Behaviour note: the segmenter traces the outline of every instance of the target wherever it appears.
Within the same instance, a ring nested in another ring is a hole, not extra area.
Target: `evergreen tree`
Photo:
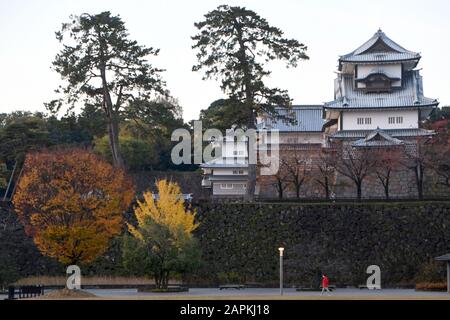
[[[264,81],[271,73],[266,66],[268,62],[274,60],[281,60],[286,62],[288,67],[295,67],[299,60],[308,59],[306,53],[306,46],[296,40],[285,38],[282,30],[272,26],[263,18],[256,13],[243,7],[237,7],[222,5],[216,9],[206,14],[204,20],[194,24],[200,32],[191,38],[195,41],[193,48],[197,50],[198,63],[192,67],[194,71],[205,70],[205,79],[212,78],[219,79],[221,83],[221,89],[229,95],[230,99],[242,104],[246,111],[247,129],[256,129],[256,115],[264,113],[277,118],[282,116],[274,109],[279,106],[290,107],[291,100],[286,90],[278,88],[270,88]],[[249,181],[247,188],[247,199],[252,200],[254,195],[256,180],[256,164],[249,164]]]
[[[139,45],[136,41],[130,39],[124,23],[119,16],[114,16],[109,12],[104,12],[95,15],[85,14],[78,16],[72,16],[72,21],[63,24],[61,30],[56,33],[56,37],[65,47],[57,54],[53,64],[54,68],[66,83],[56,91],[64,95],[64,99],[51,101],[46,107],[53,112],[60,110],[64,101],[69,104],[69,108],[73,108],[74,104],[81,100],[102,110],[106,121],[111,152],[114,165],[118,167],[123,167],[124,163],[119,144],[119,124],[125,110],[137,99],[149,99],[153,93],[166,94],[164,83],[160,76],[161,69],[154,68],[146,59],[150,56],[156,56],[160,50]]]

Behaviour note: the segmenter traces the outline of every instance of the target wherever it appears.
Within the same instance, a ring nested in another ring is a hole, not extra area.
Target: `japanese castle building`
[[[417,67],[421,58],[420,54],[406,49],[394,42],[379,30],[366,42],[354,51],[339,58],[338,75],[335,81],[334,100],[323,105],[309,106],[294,106],[292,114],[297,124],[293,124],[261,118],[257,129],[264,130],[278,129],[280,133],[280,150],[286,150],[280,153],[280,157],[289,157],[289,153],[307,150],[311,158],[315,158],[314,153],[318,154],[322,148],[326,148],[334,143],[342,143],[353,148],[386,147],[408,144],[418,138],[431,136],[434,132],[420,128],[420,124],[428,117],[433,109],[437,107],[439,101],[424,96],[422,78]],[[246,142],[241,142],[232,146],[225,143],[222,158],[202,165],[205,187],[212,187],[212,195],[244,195],[247,176]],[[259,196],[269,196],[275,192],[269,183],[263,183],[268,179],[259,177],[256,189]],[[307,190],[313,190],[311,185]]]
[[[286,152],[296,152],[309,153],[319,150],[323,146],[324,140],[323,126],[325,122],[322,116],[323,112],[323,105],[294,105],[291,110],[277,110],[284,116],[293,122],[278,120],[278,121],[268,118],[258,118],[257,130],[266,131],[277,130],[279,138],[280,157],[285,156]],[[246,140],[236,141],[224,138],[221,149],[222,153],[220,157],[201,165],[203,172],[202,186],[206,188],[211,188],[213,196],[237,196],[244,195],[246,191],[248,175],[248,152]],[[259,177],[256,187],[256,194],[262,196],[273,196],[273,191],[268,188],[262,177]]]
[[[386,145],[402,143],[402,139],[430,135],[430,131],[419,128],[420,122],[428,117],[430,113],[438,104],[438,100],[425,97],[423,91],[422,77],[416,68],[421,58],[420,54],[405,49],[386,36],[380,29],[372,38],[351,53],[341,56],[339,60],[338,76],[335,82],[334,100],[325,104],[325,118],[329,121],[327,131],[331,140],[354,140],[351,146],[358,147],[370,146],[382,144]]]
[[[243,137],[238,141],[236,141],[230,137],[225,136],[221,145],[221,156],[215,159],[201,165],[203,172],[202,186],[205,188],[212,188],[212,195],[235,196],[245,195],[247,186],[248,172],[248,150],[245,137]],[[213,141],[212,144],[218,144],[218,141]]]

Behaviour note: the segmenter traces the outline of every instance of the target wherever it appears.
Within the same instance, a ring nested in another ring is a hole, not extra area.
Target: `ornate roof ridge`
[[[391,39],[380,29],[372,36],[372,37],[352,52],[340,56],[339,61],[343,62],[355,60],[362,62],[367,61],[386,61],[395,60],[395,61],[420,59],[420,53],[414,52],[406,49]]]

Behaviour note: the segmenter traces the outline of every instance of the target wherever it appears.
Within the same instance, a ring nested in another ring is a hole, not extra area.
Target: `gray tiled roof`
[[[321,132],[324,124],[326,122],[323,118],[323,105],[294,105],[289,112],[285,109],[279,108],[278,111],[283,115],[287,116],[291,119],[296,120],[296,123],[292,123],[279,119],[275,119],[267,118],[257,125],[257,129],[276,129],[282,132]]]
[[[420,136],[430,136],[434,134],[434,131],[417,128],[413,128],[411,129],[388,129],[382,130],[392,137],[398,137],[400,138]],[[339,131],[332,135],[333,138],[364,138],[374,130],[343,130]]]
[[[434,134],[434,131],[417,128],[413,128],[411,129],[384,129],[383,131],[392,137],[396,138],[400,138],[422,136],[429,136]],[[330,136],[331,138],[340,139],[352,139],[365,138],[375,130],[343,130],[337,132]]]
[[[362,147],[366,148],[379,147],[386,147],[399,146],[403,144],[403,142],[399,140],[401,142],[394,142],[386,140],[374,141],[366,141],[363,139],[356,141],[350,145],[353,147]]]
[[[395,146],[404,144],[404,142],[387,134],[384,130],[377,128],[377,129],[368,134],[365,138],[356,141],[352,143],[352,147],[372,147],[391,146]]]
[[[205,168],[247,168],[248,166],[248,164],[238,163],[233,164],[227,163],[222,163],[218,162],[218,163],[211,162],[207,162],[200,165],[200,167]]]
[[[450,261],[450,253],[442,256],[440,256],[435,258],[435,260],[442,261]]]
[[[367,93],[362,90],[355,89],[352,75],[342,75],[343,79],[340,92],[337,93],[336,100],[325,104],[325,108],[330,109],[356,109],[393,108],[416,107],[426,107],[439,105],[437,99],[428,98],[423,96],[422,79],[418,70],[415,70],[404,73],[402,88],[393,88],[391,92],[377,93]]]
[[[245,181],[248,179],[248,175],[212,175],[208,177],[210,181]]]
[[[375,33],[373,37],[351,53],[341,56],[339,60],[341,62],[359,63],[370,62],[381,62],[394,61],[417,60],[422,56],[418,53],[407,50],[396,43],[388,37],[380,30]],[[391,50],[382,51],[378,50],[371,50],[376,43],[381,43]]]

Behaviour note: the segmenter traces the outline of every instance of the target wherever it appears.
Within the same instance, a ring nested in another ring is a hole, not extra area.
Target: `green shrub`
[[[416,282],[427,283],[438,283],[442,282],[445,283],[445,264],[441,262],[434,260],[429,260],[429,261],[421,265],[420,269],[415,278]]]
[[[9,285],[13,283],[17,280],[19,279],[19,274],[17,269],[15,265],[9,261],[0,258],[0,291],[1,291],[5,290],[8,286]]]
[[[223,284],[239,284],[244,282],[244,278],[237,272],[232,271],[228,272],[221,272],[217,274],[217,277],[220,283]]]

